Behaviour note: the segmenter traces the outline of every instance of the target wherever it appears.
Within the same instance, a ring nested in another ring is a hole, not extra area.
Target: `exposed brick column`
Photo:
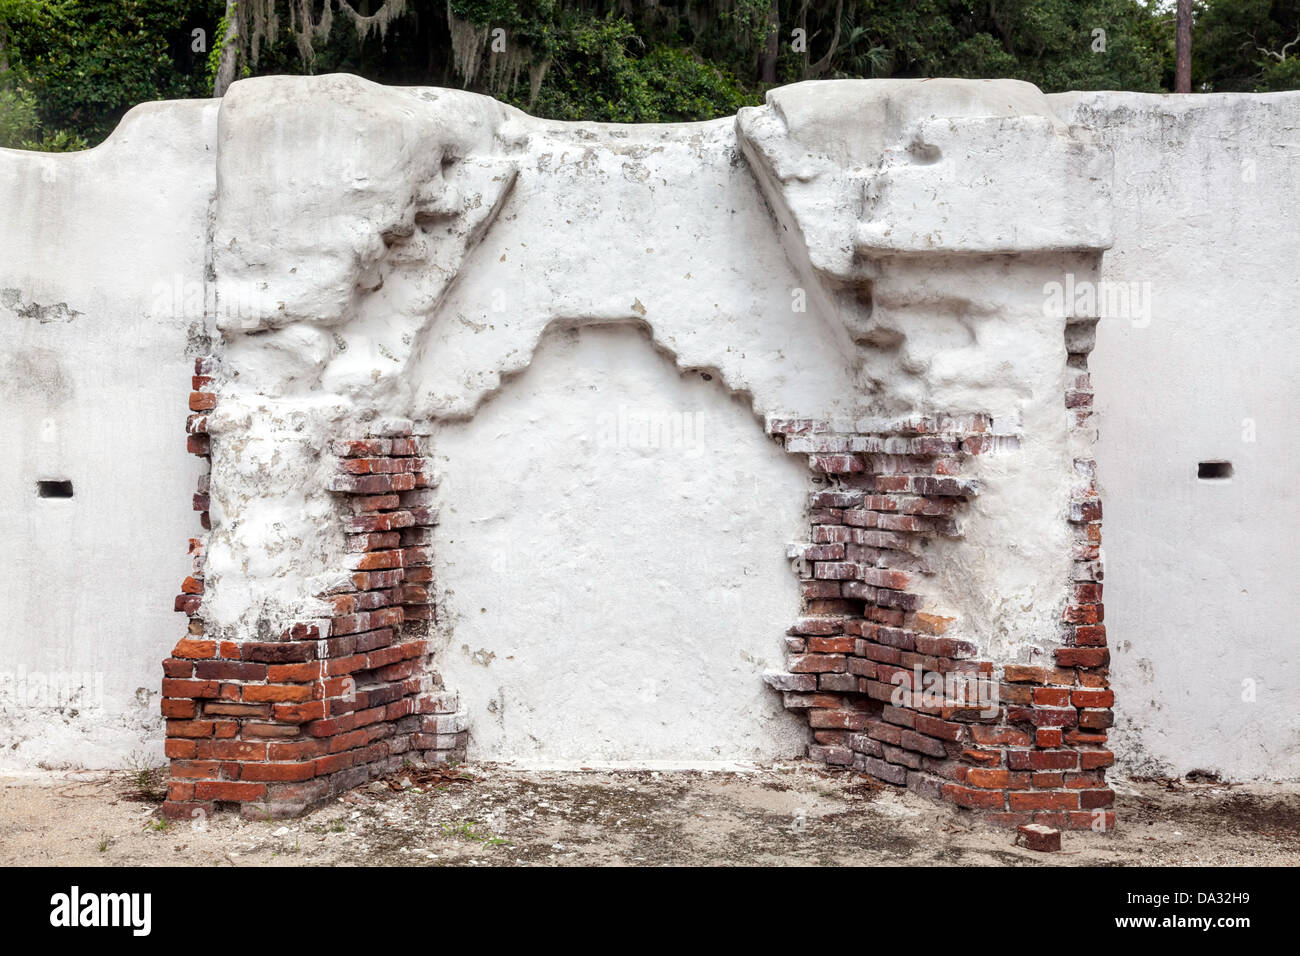
[[[827,421],[773,421],[768,428],[791,452],[806,454],[814,471],[826,475],[834,487],[810,496],[811,540],[790,553],[800,561],[804,614],[788,631],[788,673],[767,674],[767,683],[783,693],[785,707],[806,712],[812,732],[811,759],[853,768],[936,799],[977,811],[988,821],[1006,825],[1039,822],[1061,827],[1111,829],[1113,795],[1104,783],[1104,769],[1114,758],[1104,746],[1113,696],[1107,688],[1096,547],[1101,509],[1090,482],[1079,490],[1070,517],[1080,529],[1075,547],[1076,573],[1053,669],[982,660],[974,643],[942,636],[952,619],[922,609],[922,597],[913,590],[916,575],[930,572],[918,543],[926,536],[961,537],[957,519],[963,502],[980,491],[974,481],[959,476],[967,458],[1018,445],[1016,436],[993,434],[987,415],[963,415],[868,424],[869,431],[838,432]]]
[[[332,443],[338,466],[328,488],[345,497],[351,514],[343,524],[350,558],[338,584],[320,597],[333,606],[332,616],[289,626],[275,641],[218,641],[206,639],[201,614],[203,587],[203,541],[191,541],[196,566],[175,605],[190,616],[188,632],[164,663],[163,712],[167,719],[166,755],[171,759],[171,776],[164,814],[179,818],[229,805],[254,818],[283,817],[399,767],[407,758],[436,763],[464,753],[466,735],[455,695],[446,692],[430,667],[427,629],[434,616],[429,589],[432,581],[429,530],[437,519],[427,500],[433,479],[409,423],[388,423],[383,434]],[[191,451],[211,454],[202,415],[190,417]],[[215,407],[216,395],[199,389],[210,381],[197,378],[190,406],[201,411]],[[210,373],[215,366],[200,360],[201,371]],[[195,507],[207,504],[202,488]]]

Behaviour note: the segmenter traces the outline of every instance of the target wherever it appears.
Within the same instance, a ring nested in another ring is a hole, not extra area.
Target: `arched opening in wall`
[[[805,721],[787,711],[762,680],[763,671],[783,665],[785,628],[799,606],[798,582],[785,557],[785,544],[804,533],[807,467],[767,437],[745,399],[730,394],[714,373],[680,371],[637,326],[553,329],[544,336],[530,365],[481,406],[472,420],[440,423],[431,442],[441,475],[435,546],[442,640],[434,661],[446,685],[457,690],[470,728],[469,757],[555,765],[630,762],[683,766],[792,757],[801,754],[809,736]]]

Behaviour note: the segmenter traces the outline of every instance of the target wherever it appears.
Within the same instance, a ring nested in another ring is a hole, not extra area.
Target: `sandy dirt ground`
[[[982,826],[965,814],[854,774],[834,773],[798,763],[740,772],[528,771],[480,763],[439,771],[411,769],[348,794],[299,819],[251,823],[231,814],[173,824],[161,820],[131,774],[65,770],[0,776],[0,865],[405,866],[874,865],[1300,865],[1300,784],[1226,785],[1213,782],[1114,780],[1120,826],[1110,834],[1064,833],[1061,853],[1038,853],[1015,846],[1014,832]]]

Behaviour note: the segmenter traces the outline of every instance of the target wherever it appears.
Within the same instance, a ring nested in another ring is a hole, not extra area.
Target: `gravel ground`
[[[386,782],[376,781],[294,821],[248,822],[228,813],[200,822],[164,823],[128,773],[69,771],[0,776],[0,865],[408,866],[694,865],[1160,865],[1300,865],[1300,784],[1229,785],[1212,782],[1115,780],[1120,826],[1111,834],[1065,833],[1060,853],[1043,854],[1016,847],[1013,832],[974,824],[967,815],[859,776],[796,763],[746,771],[527,771],[489,764],[463,765],[450,772],[408,771]]]

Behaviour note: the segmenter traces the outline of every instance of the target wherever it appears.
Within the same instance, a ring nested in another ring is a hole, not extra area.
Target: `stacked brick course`
[[[195,574],[185,580],[175,608],[190,615],[189,631],[164,663],[162,712],[167,719],[166,755],[171,759],[171,778],[164,813],[175,818],[211,812],[224,805],[240,807],[245,815],[261,818],[290,816],[332,795],[398,768],[404,760],[441,761],[463,754],[466,736],[455,696],[443,690],[429,666],[427,627],[435,615],[431,602],[430,528],[437,520],[427,501],[434,480],[409,422],[389,423],[362,440],[334,442],[330,450],[338,462],[328,488],[347,497],[352,515],[344,520],[349,559],[344,580],[321,597],[334,607],[331,617],[290,626],[275,641],[208,640],[201,616],[204,540],[191,540]],[[216,395],[207,390],[215,365],[199,359],[191,402],[189,451],[206,457],[210,452],[204,412],[215,407]],[[205,477],[195,501],[208,528]]]
[[[791,551],[800,562],[804,615],[788,630],[788,673],[768,675],[768,683],[783,693],[786,708],[804,711],[814,734],[808,756],[828,764],[851,767],[925,795],[977,811],[988,821],[1009,826],[1035,822],[1070,828],[1111,829],[1113,795],[1104,783],[1104,768],[1114,761],[1106,745],[1113,696],[1108,687],[1099,562],[1100,510],[1088,461],[1075,464],[1089,478],[1076,492],[1070,516],[1077,529],[1071,602],[1065,608],[1054,668],[983,661],[975,644],[943,636],[952,619],[923,610],[915,576],[930,572],[921,540],[931,536],[960,537],[958,516],[965,501],[979,492],[977,482],[960,476],[965,460],[1018,443],[1014,436],[994,434],[988,416],[969,414],[872,423],[838,431],[830,422],[777,420],[768,426],[790,452],[806,454],[813,470],[826,476],[832,488],[811,494],[811,541]],[[1077,427],[1085,427],[1086,378],[1076,380],[1066,400]]]

